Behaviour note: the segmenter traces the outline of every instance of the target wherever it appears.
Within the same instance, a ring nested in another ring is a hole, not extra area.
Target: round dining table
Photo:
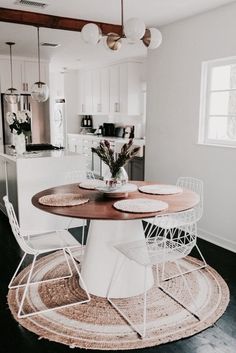
[[[168,208],[163,211],[151,213],[134,213],[119,211],[113,206],[117,199],[109,198],[105,197],[101,191],[93,190],[80,189],[79,184],[72,184],[54,187],[40,192],[32,196],[32,202],[34,206],[41,210],[52,214],[66,217],[90,220],[88,235],[85,250],[81,264],[81,274],[90,294],[106,298],[112,279],[116,276],[115,286],[112,286],[112,291],[109,295],[114,298],[123,298],[138,295],[144,292],[143,286],[145,273],[144,267],[133,261],[128,261],[116,274],[117,262],[122,261],[123,255],[116,250],[115,244],[135,241],[145,241],[145,235],[142,220],[160,215],[179,212],[190,209],[197,205],[199,201],[199,196],[193,191],[186,189],[179,193],[170,195],[158,195],[146,194],[139,191],[130,192],[127,199],[135,199],[146,198],[163,201],[168,204]],[[43,196],[54,194],[63,194],[68,193],[81,194],[82,197],[90,199],[87,203],[80,205],[59,207],[42,205],[38,200]],[[149,268],[146,277],[147,288],[151,288],[154,282],[152,270]],[[129,182],[138,186],[136,187],[155,184],[152,182],[134,181]]]

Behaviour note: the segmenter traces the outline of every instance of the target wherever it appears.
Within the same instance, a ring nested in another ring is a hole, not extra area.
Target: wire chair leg
[[[34,255],[30,270],[27,280],[26,286],[25,286],[22,298],[20,304],[17,316],[19,317],[17,318],[23,318],[28,315],[22,314],[21,314],[23,311],[23,307],[25,300],[26,296],[30,283],[31,278],[33,273],[33,271],[35,264],[37,256],[37,255],[38,254]]]
[[[82,234],[82,245],[81,243],[82,247],[82,255],[84,255],[84,250],[85,244],[84,240],[85,236],[85,220],[83,219]]]
[[[83,288],[85,291],[88,299],[83,301],[77,304],[79,304],[86,303],[90,301],[91,299],[91,297],[89,293],[86,285],[82,277],[75,260],[72,254],[70,249],[68,248],[67,247],[67,252],[68,252],[71,259],[81,282],[83,286]]]
[[[110,296],[110,293],[112,289],[112,286],[116,281],[120,272],[123,267],[125,263],[125,261],[128,261],[128,258],[124,258],[119,267],[118,271],[116,271],[116,275],[112,279],[108,290],[107,299],[108,301],[114,308],[125,320],[131,327],[140,337],[140,338],[144,338],[146,335],[146,324],[147,304],[147,266],[145,266],[144,289],[144,293],[143,296],[144,300],[143,317],[143,329],[140,331],[137,327],[130,319],[113,301]]]
[[[178,273],[172,276],[166,277],[164,276],[164,272],[163,270],[162,277],[162,281],[167,281],[178,277],[182,275],[181,274],[183,275],[199,270],[206,268],[208,265],[202,253],[197,244],[195,246],[200,256],[203,263],[202,265],[198,265],[200,264],[196,261],[192,259],[189,259],[188,261],[197,265],[197,266],[189,270],[185,271],[181,271],[181,273]],[[165,266],[165,264],[162,265]]]
[[[23,307],[26,297],[27,292],[30,285],[34,284],[36,283],[30,283],[37,256],[39,255],[34,255],[33,262],[32,262],[30,271],[28,277],[27,281],[20,304],[18,312],[18,318],[24,318],[43,313],[51,311],[58,309],[66,308],[75,305],[77,305],[89,302],[91,299],[90,294],[89,294],[85,284],[81,275],[78,269],[75,261],[71,252],[69,248],[67,248],[67,250],[75,268],[78,274],[83,286],[86,293],[88,299],[80,301],[81,302],[72,303],[59,306],[58,306],[54,308],[50,308],[37,311],[26,314],[23,313]],[[65,255],[67,258],[67,254],[65,251]]]
[[[190,298],[191,298],[197,312],[197,307],[195,303],[195,299],[192,294],[191,289],[190,289],[187,281],[185,277],[182,273],[179,265],[177,262],[177,261],[175,262],[178,269],[178,271],[179,271],[184,283],[187,290],[189,294]],[[200,319],[198,315],[194,313],[193,313],[196,318],[200,321]]]
[[[146,335],[146,327],[147,311],[147,266],[145,266],[145,271],[144,288],[144,300],[143,317],[143,333],[141,337],[144,338]]]
[[[25,252],[19,263],[17,268],[14,273],[14,274],[11,279],[9,283],[8,288],[11,289],[21,287],[26,285],[12,285],[12,283],[13,283],[18,272],[27,255]]]
[[[182,302],[171,293],[164,288],[160,285],[159,284],[159,288],[166,294],[171,298],[174,300],[184,308],[198,320],[201,321],[200,317],[191,309],[189,308]],[[175,262],[175,263],[177,267],[180,272],[180,275],[182,278],[186,288],[190,296],[195,307],[196,308],[197,308],[195,303],[195,299],[194,299],[188,284],[186,279],[182,273],[180,268],[176,261]]]

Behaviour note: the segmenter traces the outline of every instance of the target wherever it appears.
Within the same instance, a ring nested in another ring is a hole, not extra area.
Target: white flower
[[[25,111],[19,111],[17,114],[17,121],[18,119],[19,123],[22,123],[26,121],[27,117],[27,115]]]
[[[31,119],[32,118],[32,114],[31,111],[27,110],[25,110],[25,112],[29,119],[30,118]]]
[[[13,123],[15,119],[15,114],[12,112],[7,112],[6,117],[6,119],[9,125],[13,124]]]

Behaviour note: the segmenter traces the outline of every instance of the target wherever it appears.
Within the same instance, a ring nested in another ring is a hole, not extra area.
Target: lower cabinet
[[[143,181],[144,179],[144,158],[142,157],[136,157],[128,163],[125,168],[128,174],[129,180]]]

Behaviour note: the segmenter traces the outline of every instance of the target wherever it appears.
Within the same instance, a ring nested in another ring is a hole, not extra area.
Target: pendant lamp
[[[120,0],[121,8],[121,33],[108,33],[104,42],[108,48],[114,51],[118,51],[122,45],[122,39],[126,38],[128,44],[134,44],[141,40],[145,46],[149,49],[154,49],[158,48],[161,44],[162,40],[162,36],[160,31],[156,28],[146,28],[145,24],[142,19],[136,18],[131,18],[124,22],[124,0]],[[100,27],[93,23],[88,23],[81,29],[82,38],[86,43],[91,44],[96,44],[100,42],[102,34]]]
[[[49,96],[49,89],[46,83],[42,82],[41,79],[41,75],[40,56],[40,48],[39,31],[39,27],[37,27],[37,35],[38,53],[38,69],[39,77],[38,81],[34,83],[31,89],[31,95],[34,100],[38,102],[46,102]]]
[[[10,51],[10,71],[11,83],[11,87],[6,90],[4,97],[7,103],[15,104],[19,102],[20,98],[19,92],[18,92],[16,88],[13,87],[13,73],[12,56],[12,46],[16,44],[13,42],[6,42],[5,44],[9,45]]]

